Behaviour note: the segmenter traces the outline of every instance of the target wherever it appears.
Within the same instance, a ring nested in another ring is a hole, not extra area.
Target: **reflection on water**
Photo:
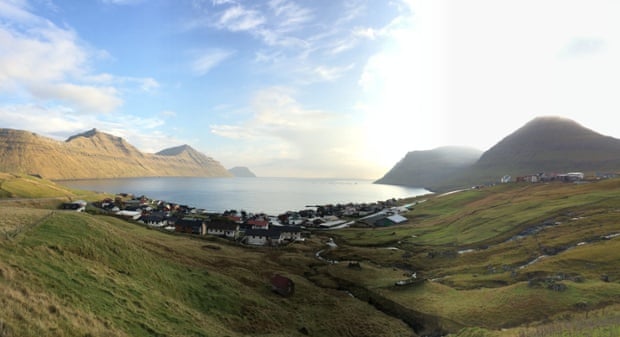
[[[145,195],[151,198],[180,203],[217,212],[231,209],[244,210],[251,212],[265,212],[269,214],[276,214],[289,210],[299,210],[308,205],[321,205],[353,202],[357,203],[381,201],[393,198],[405,198],[430,193],[425,189],[397,186],[374,184],[369,180],[339,179],[263,178],[224,178],[166,177],[164,178],[133,178],[65,181],[59,182],[74,188],[112,193],[132,193],[138,195]]]

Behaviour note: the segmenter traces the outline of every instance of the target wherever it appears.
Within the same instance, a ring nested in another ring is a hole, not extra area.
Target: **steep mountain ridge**
[[[27,131],[8,129],[0,129],[0,171],[19,173],[36,174],[49,179],[77,179],[157,176],[191,176],[214,177],[230,177],[231,175],[219,162],[187,146],[177,153],[169,149],[160,152],[166,155],[143,153],[120,137],[114,136],[94,129],[70,137],[64,142],[51,139]]]
[[[620,170],[620,139],[603,135],[585,127],[570,119],[546,116],[533,119],[500,141],[495,145],[474,159],[474,153],[470,153],[469,162],[465,159],[455,166],[448,161],[436,159],[441,158],[436,151],[412,151],[381,179],[377,183],[423,187],[436,191],[445,191],[480,184],[496,182],[504,175],[516,176],[544,172],[559,172],[581,171],[585,173],[604,172],[616,172]],[[459,154],[454,152],[452,162],[458,162]]]
[[[483,152],[476,149],[465,147],[449,146],[423,151],[411,151],[388,172],[380,179],[376,183],[384,184],[403,185],[430,188],[435,185],[436,181],[448,179],[455,175],[459,175],[461,171],[473,165]]]

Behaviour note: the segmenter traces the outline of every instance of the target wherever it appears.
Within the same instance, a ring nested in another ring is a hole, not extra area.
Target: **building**
[[[207,231],[205,222],[201,219],[187,218],[179,219],[175,222],[175,232],[201,235],[205,235]]]
[[[211,222],[207,224],[207,234],[225,237],[233,239],[237,239],[239,235],[239,224],[235,223],[227,222]]]

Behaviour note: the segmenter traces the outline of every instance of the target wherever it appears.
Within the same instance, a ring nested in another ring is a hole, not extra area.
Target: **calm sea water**
[[[308,205],[319,205],[355,202],[356,203],[382,201],[388,199],[410,197],[429,193],[426,189],[376,184],[368,180],[320,179],[276,178],[188,178],[167,177],[165,178],[134,178],[64,181],[60,183],[74,188],[111,193],[131,193],[137,195],[145,195],[150,198],[169,201],[217,212],[233,209],[257,213],[262,212],[275,215],[290,210],[302,210]]]

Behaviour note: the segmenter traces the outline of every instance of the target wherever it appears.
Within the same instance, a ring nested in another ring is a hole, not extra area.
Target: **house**
[[[156,228],[164,227],[169,224],[168,223],[168,219],[163,212],[153,212],[152,214],[146,215],[141,216],[140,220],[139,221],[151,227],[158,227]]]
[[[537,175],[528,175],[524,176],[521,176],[517,177],[516,181],[519,182],[526,182],[535,183],[539,182],[539,176]]]
[[[397,214],[390,215],[392,216],[387,217],[388,221],[395,225],[397,224],[401,224],[407,222],[408,220],[407,218],[401,215]]]
[[[242,217],[233,215],[227,215],[226,218],[236,223],[240,223],[239,224],[243,223]]]
[[[207,234],[212,235],[221,236],[234,239],[238,238],[239,232],[239,224],[235,223],[225,222],[211,222],[207,224]]]
[[[73,202],[63,203],[61,206],[62,209],[69,210],[74,210],[78,212],[84,212],[86,208],[87,202],[86,202],[82,200],[80,200]]]
[[[298,227],[290,226],[283,226],[279,227],[273,227],[273,228],[278,230],[281,234],[280,236],[282,240],[284,240],[297,241],[302,240],[301,231],[302,230]]]
[[[295,287],[294,282],[290,279],[286,277],[282,276],[278,274],[274,274],[270,279],[270,283],[273,291],[281,295],[286,297],[291,296],[294,292]]]
[[[188,218],[184,218],[182,219],[178,219],[175,223],[175,232],[183,233],[187,233],[201,235],[206,235],[206,225],[204,221],[200,219]]]
[[[261,246],[268,245],[277,245],[282,242],[281,233],[278,229],[249,229],[245,231],[244,241],[248,244],[253,245]]]
[[[391,212],[384,212],[377,214],[361,219],[360,222],[373,227],[383,227],[395,225],[404,223],[408,221],[407,217]]]
[[[246,221],[247,226],[253,229],[268,229],[269,227],[269,222],[266,220],[253,219]]]

